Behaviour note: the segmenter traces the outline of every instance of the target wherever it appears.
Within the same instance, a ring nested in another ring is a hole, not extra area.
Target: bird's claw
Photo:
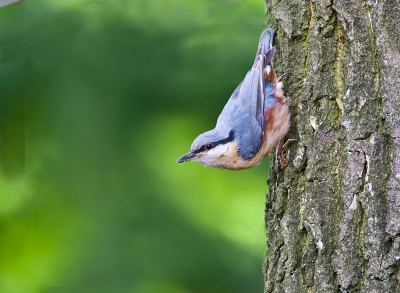
[[[278,78],[278,82],[281,82],[286,75],[290,74],[290,72],[286,72],[279,77]]]
[[[284,144],[284,140],[283,138],[280,142],[278,149],[278,154],[281,167],[284,171],[288,165],[288,163],[285,158],[283,153],[292,143],[296,143],[299,141],[296,139],[288,139]]]

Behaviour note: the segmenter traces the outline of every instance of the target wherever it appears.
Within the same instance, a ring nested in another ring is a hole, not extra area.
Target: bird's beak
[[[192,152],[189,152],[189,153],[182,156],[175,161],[178,163],[182,163],[193,160],[193,159],[197,157],[197,154]]]

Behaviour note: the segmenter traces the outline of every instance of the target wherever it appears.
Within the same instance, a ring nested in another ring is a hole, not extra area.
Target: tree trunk
[[[298,144],[290,146],[289,167],[282,171],[276,157],[272,154],[269,184],[269,193],[266,200],[267,254],[264,268],[266,292],[386,292],[400,292],[400,2],[396,0],[354,1],[338,1],[266,0],[266,8],[271,14],[271,26],[277,30],[276,46],[278,50],[274,58],[274,65],[278,73],[291,72],[284,82],[284,88],[289,100],[292,127],[287,137],[300,139]]]

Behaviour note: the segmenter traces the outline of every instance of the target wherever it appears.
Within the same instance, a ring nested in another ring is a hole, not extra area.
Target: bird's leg
[[[295,143],[299,141],[296,139],[288,139],[284,144],[284,138],[280,141],[278,149],[278,153],[280,164],[282,169],[285,169],[288,165],[288,161],[287,163],[283,153],[292,143]]]
[[[280,89],[281,87],[282,89],[283,83],[283,78],[290,73],[288,72],[283,74],[278,78],[276,80],[276,85],[275,83],[276,88]]]
[[[281,75],[278,79],[278,82],[282,82],[283,78],[287,75],[291,73],[289,72],[285,72],[285,73]]]

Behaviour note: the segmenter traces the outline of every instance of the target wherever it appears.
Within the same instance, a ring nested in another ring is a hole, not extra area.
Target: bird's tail
[[[259,43],[259,47],[262,44],[264,44],[264,50],[263,54],[267,54],[265,53],[271,48],[272,48],[274,34],[274,30],[271,28],[270,28],[263,31],[260,37]]]
[[[263,67],[271,63],[275,50],[272,46],[273,42],[274,30],[270,28],[263,31],[260,38],[258,48],[255,59],[254,64],[255,68],[260,59],[260,56],[265,57],[263,64]]]

